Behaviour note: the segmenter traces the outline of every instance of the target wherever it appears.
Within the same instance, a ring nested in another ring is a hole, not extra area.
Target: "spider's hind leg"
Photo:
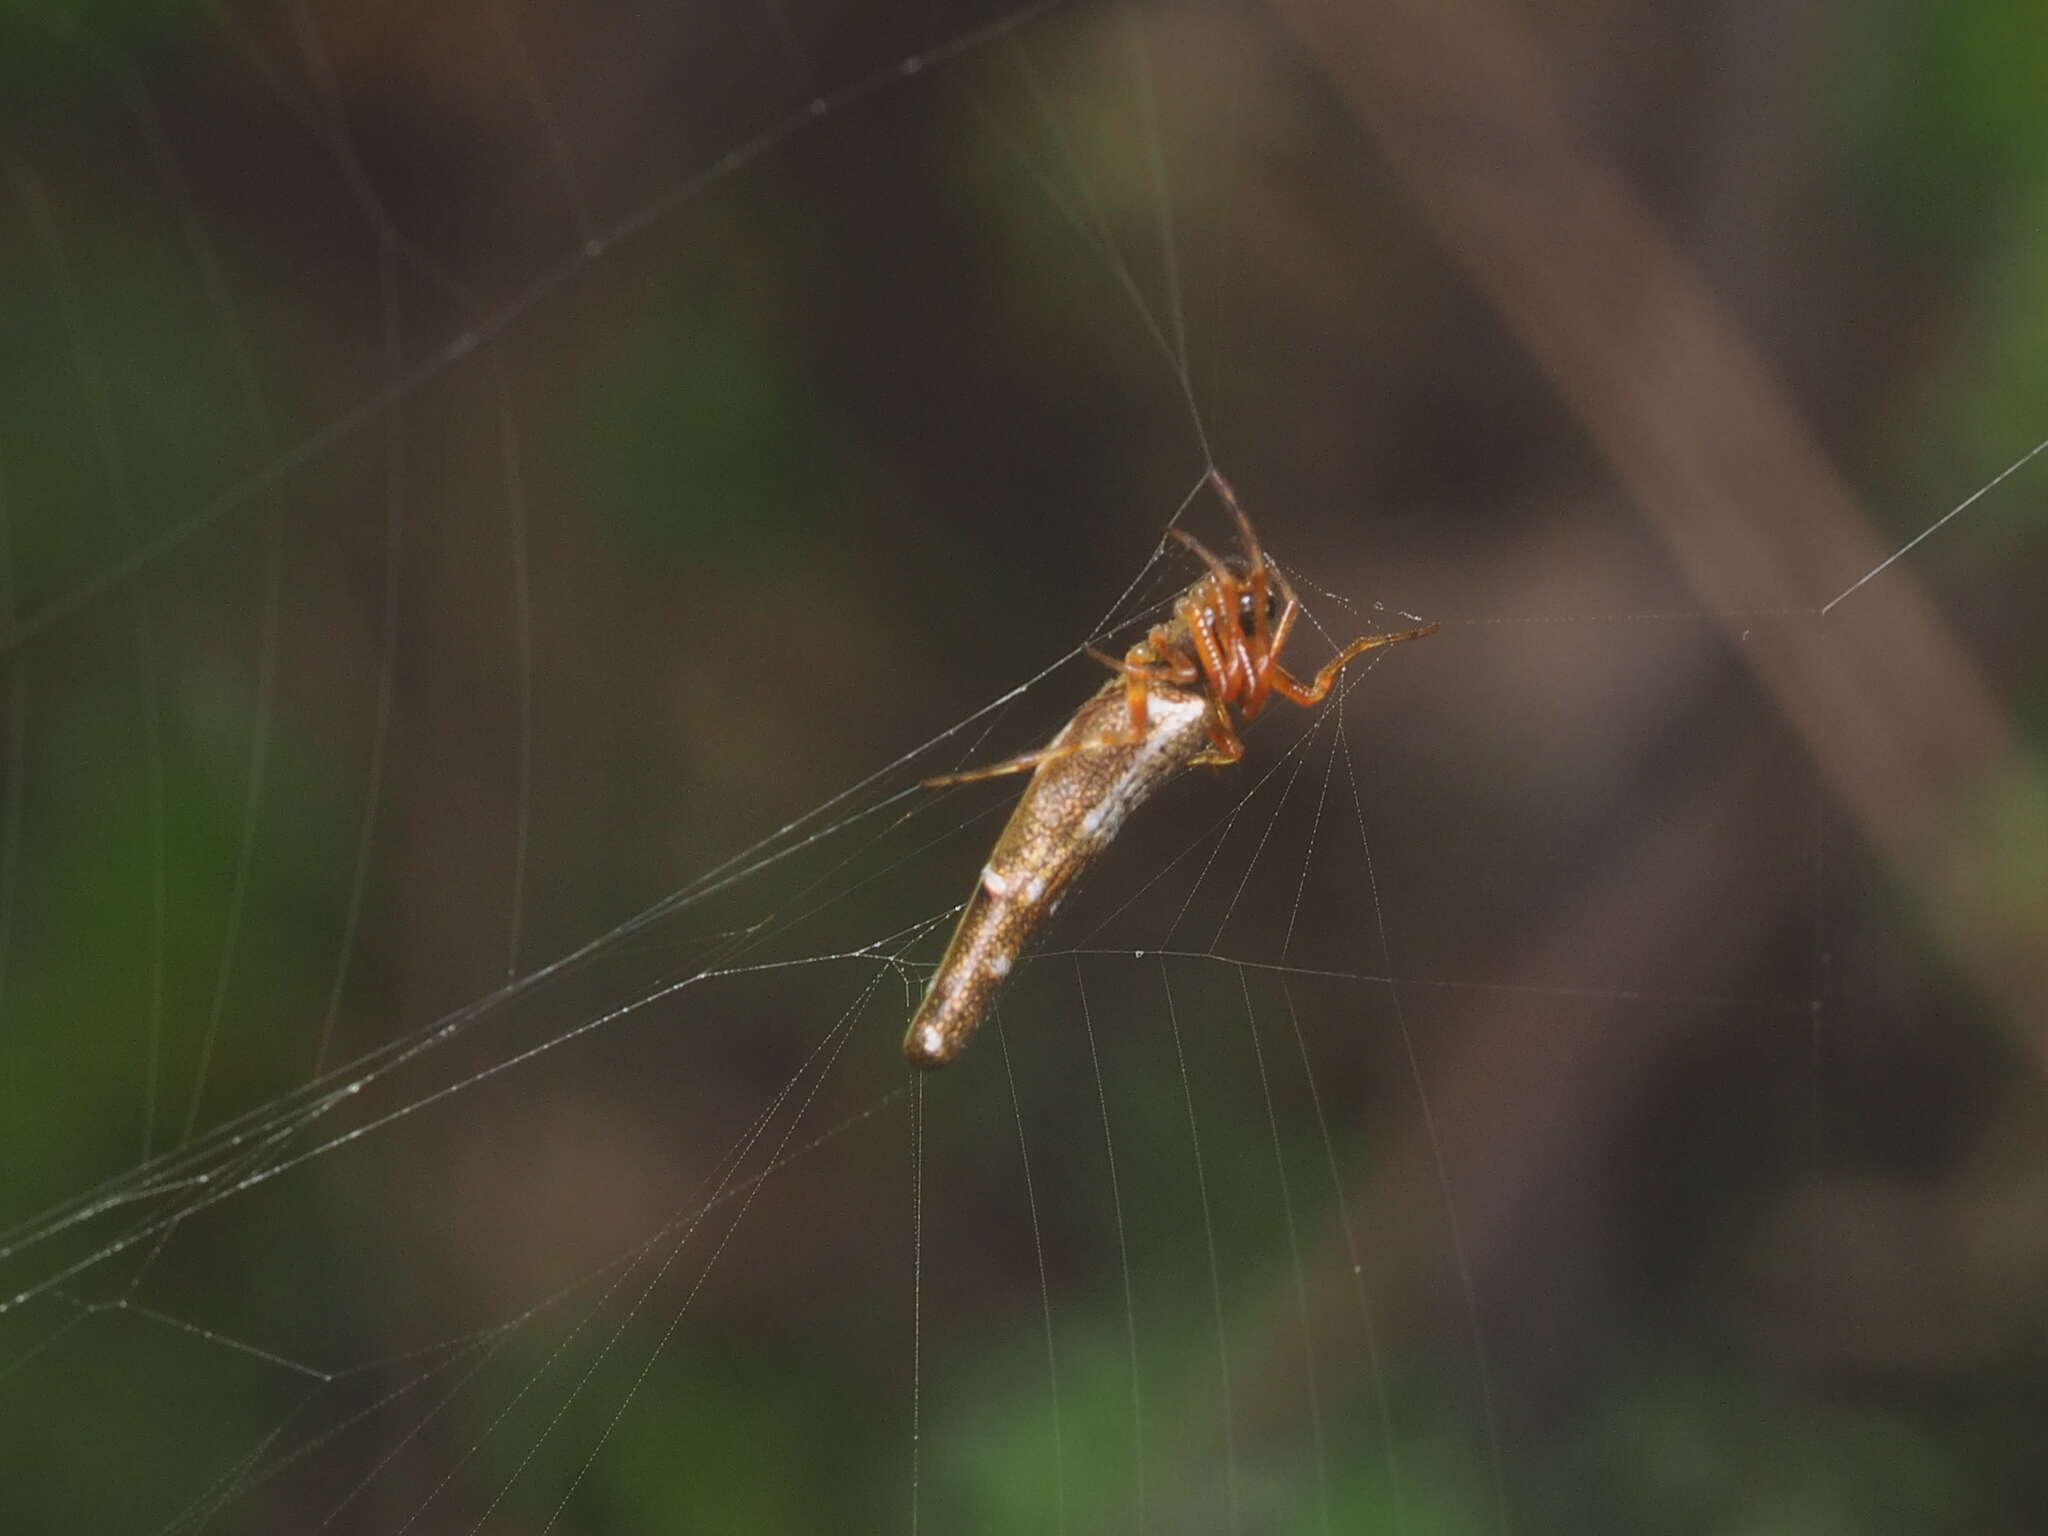
[[[1069,755],[1082,747],[1094,744],[1089,742],[1079,742],[1044,748],[993,764],[926,778],[920,782],[922,787],[930,789],[983,780],[1033,770],[1045,762]]]
[[[1201,676],[1198,666],[1173,650],[1154,642],[1155,661],[1150,664],[1125,658],[1120,660],[1092,646],[1084,648],[1088,655],[1125,679],[1129,719],[1128,734],[1091,738],[1048,746],[998,763],[924,779],[923,787],[933,788],[1034,770],[1043,764],[1089,748],[1130,745],[1143,740],[1149,723],[1147,704],[1150,686],[1154,681],[1185,685]]]

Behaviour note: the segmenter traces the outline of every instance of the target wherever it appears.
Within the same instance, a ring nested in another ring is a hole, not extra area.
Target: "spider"
[[[1178,526],[1168,532],[1208,568],[1209,574],[1188,588],[1175,603],[1173,619],[1154,628],[1120,660],[1090,645],[1084,652],[1123,678],[1129,721],[1127,732],[1076,740],[1071,726],[1045,748],[991,765],[925,780],[929,788],[1007,775],[1091,748],[1136,744],[1145,738],[1150,718],[1149,699],[1155,686],[1203,687],[1211,703],[1206,722],[1211,746],[1188,760],[1188,765],[1225,765],[1239,760],[1246,751],[1229,714],[1234,706],[1249,723],[1276,693],[1305,708],[1323,701],[1343,667],[1365,651],[1429,635],[1438,627],[1434,622],[1400,633],[1363,636],[1349,643],[1306,684],[1289,673],[1278,659],[1300,612],[1299,600],[1283,572],[1269,563],[1235,491],[1219,470],[1210,468],[1207,478],[1237,522],[1246,559],[1235,568]]]
[[[1237,521],[1244,552],[1241,562],[1226,562],[1178,527],[1171,532],[1208,571],[1181,595],[1168,622],[1156,626],[1120,660],[1089,647],[1089,654],[1116,673],[1044,748],[992,765],[927,781],[933,787],[1032,770],[1033,777],[1001,833],[905,1037],[905,1055],[915,1066],[934,1067],[950,1061],[971,1037],[995,992],[1039,924],[1139,803],[1186,766],[1235,763],[1246,751],[1231,716],[1233,707],[1248,723],[1275,694],[1307,708],[1325,698],[1345,664],[1366,651],[1433,633],[1437,625],[1355,639],[1305,683],[1288,672],[1279,659],[1301,607],[1285,575],[1269,563],[1230,484],[1212,468],[1208,479]]]

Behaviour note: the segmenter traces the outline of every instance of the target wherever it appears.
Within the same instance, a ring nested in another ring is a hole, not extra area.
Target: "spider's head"
[[[1236,619],[1245,634],[1249,635],[1255,632],[1258,619],[1254,590],[1247,584],[1238,594]],[[1265,621],[1268,633],[1275,627],[1284,605],[1282,596],[1276,584],[1269,584],[1265,596]]]

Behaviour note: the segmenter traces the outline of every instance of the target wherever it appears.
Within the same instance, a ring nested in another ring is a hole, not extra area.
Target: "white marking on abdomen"
[[[1200,697],[1154,693],[1148,697],[1148,722],[1146,734],[1128,765],[1081,819],[1080,830],[1083,836],[1103,843],[1113,838],[1132,809],[1150,793],[1160,777],[1160,761],[1172,748],[1175,756],[1182,736],[1206,718],[1208,703]]]

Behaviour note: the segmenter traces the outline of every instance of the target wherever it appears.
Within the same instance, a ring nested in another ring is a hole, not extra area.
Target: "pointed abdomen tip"
[[[958,1052],[958,1039],[949,1036],[931,1024],[914,1019],[904,1038],[903,1051],[906,1061],[912,1066],[925,1070],[935,1069],[949,1063]]]

